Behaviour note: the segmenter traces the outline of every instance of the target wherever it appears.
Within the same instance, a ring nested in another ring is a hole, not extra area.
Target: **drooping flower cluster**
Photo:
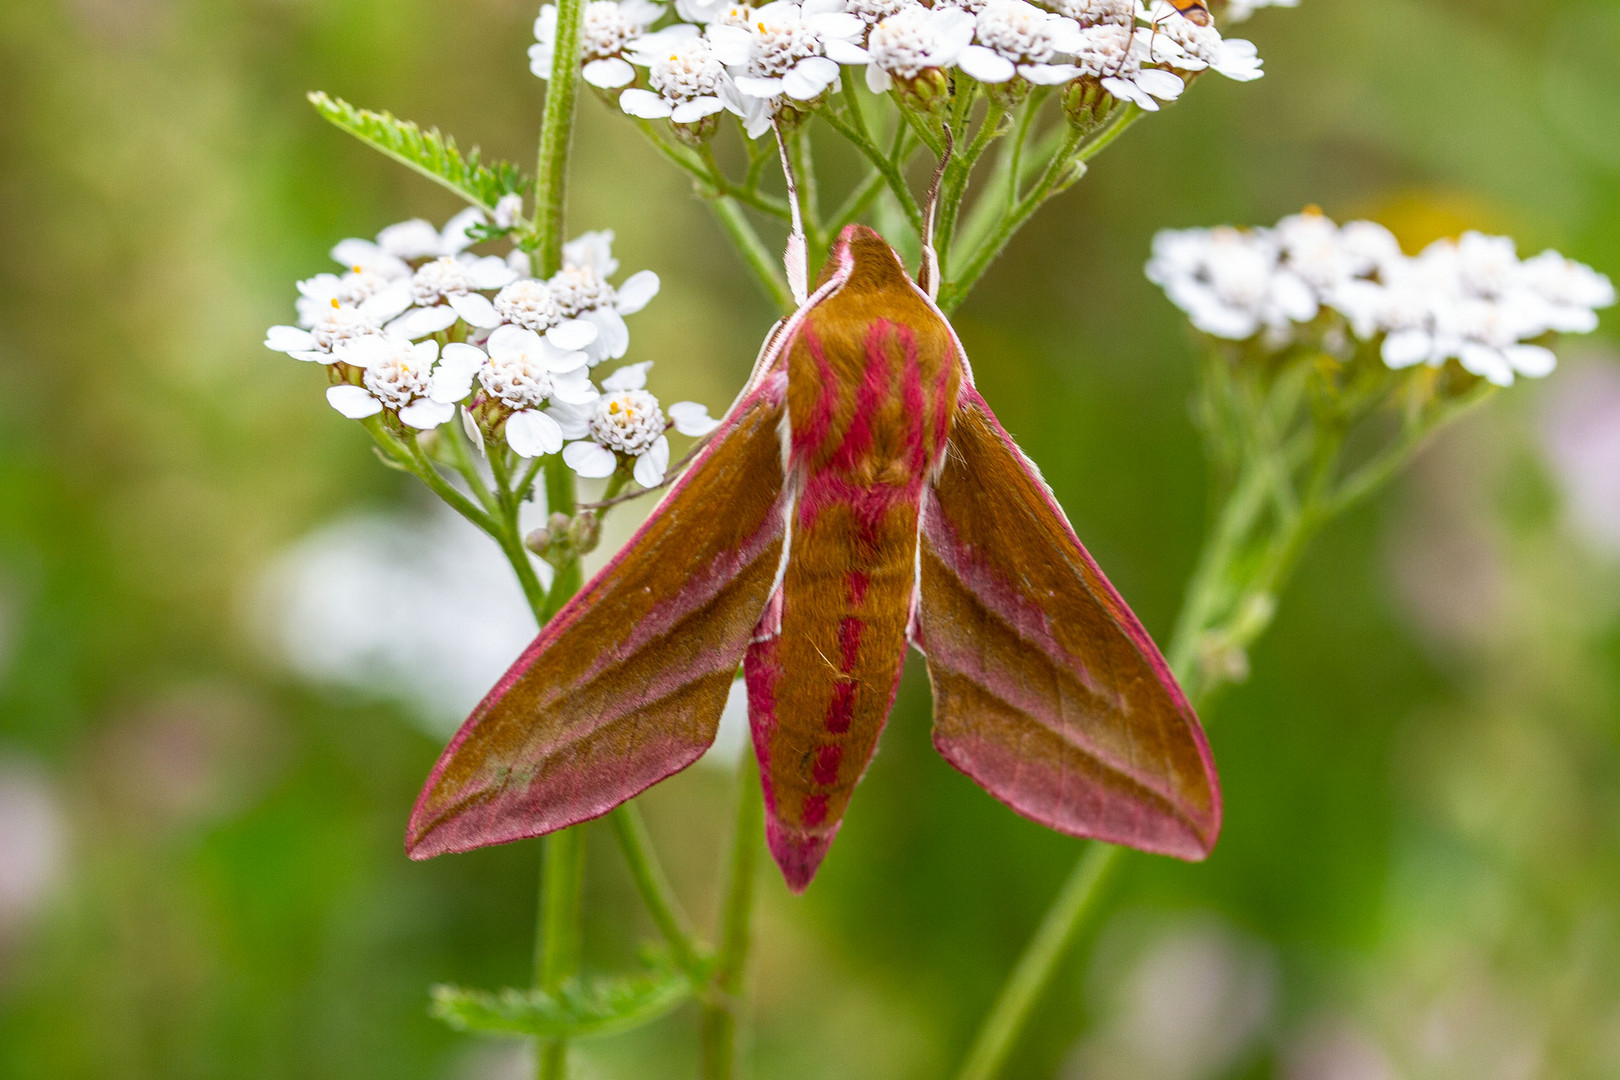
[[[563,269],[545,281],[530,275],[529,257],[516,247],[504,257],[471,253],[477,228],[487,223],[483,212],[473,208],[454,217],[442,231],[419,219],[387,227],[374,240],[344,239],[331,253],[347,272],[323,273],[299,283],[298,324],[271,327],[264,344],[297,359],[326,365],[331,381],[326,397],[335,410],[355,420],[382,415],[400,430],[432,431],[462,412],[467,430],[480,446],[495,438],[526,459],[561,452],[582,476],[604,477],[625,466],[644,487],[660,484],[669,461],[668,427],[687,435],[705,435],[717,425],[700,403],[684,402],[669,406],[668,417],[644,386],[651,360],[621,368],[595,384],[591,372],[599,363],[624,357],[631,343],[624,317],[642,309],[657,293],[660,282],[653,271],[640,271],[613,285],[619,262],[611,255],[612,232],[588,232],[564,247]],[[500,216],[514,217],[519,208],[503,205]]]
[[[1261,76],[1261,64],[1252,42],[1224,38],[1214,26],[1195,26],[1164,0],[1149,8],[1134,0],[1043,0],[1044,7],[1024,0],[778,0],[757,7],[720,0],[678,0],[672,13],[650,0],[589,0],[583,15],[583,80],[604,90],[617,90],[622,110],[642,119],[665,119],[688,130],[723,110],[736,114],[751,137],[760,137],[783,109],[808,112],[838,88],[842,68],[863,68],[867,86],[877,94],[898,89],[914,102],[937,100],[952,69],[988,85],[1083,83],[1151,111],[1180,95],[1188,77],[1207,68],[1244,82]],[[557,8],[547,3],[536,22],[530,67],[538,77],[548,78],[555,52]],[[1250,0],[1245,12],[1266,2]]]
[[[1147,274],[1203,333],[1231,340],[1257,339],[1268,351],[1284,348],[1313,329],[1325,335],[1347,329],[1358,340],[1377,343],[1382,361],[1393,370],[1423,364],[1439,367],[1453,358],[1467,371],[1500,385],[1511,385],[1516,375],[1539,378],[1554,369],[1554,355],[1538,340],[1558,332],[1588,332],[1597,326],[1596,310],[1615,303],[1616,291],[1607,277],[1552,250],[1521,260],[1511,239],[1472,232],[1435,242],[1413,257],[1405,254],[1387,228],[1366,220],[1340,225],[1310,209],[1268,228],[1164,230],[1155,236]]]

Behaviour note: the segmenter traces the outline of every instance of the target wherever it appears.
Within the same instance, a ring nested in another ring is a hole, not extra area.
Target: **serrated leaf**
[[[686,975],[669,967],[641,974],[597,979],[567,985],[553,995],[537,990],[506,989],[495,993],[445,985],[433,987],[431,1013],[456,1030],[569,1039],[617,1033],[640,1027],[666,1015],[693,994],[692,982]]]
[[[311,103],[324,118],[390,157],[445,186],[473,204],[491,212],[502,195],[523,191],[529,184],[517,166],[506,162],[482,163],[477,147],[463,154],[452,137],[440,133],[436,127],[424,130],[414,122],[402,120],[387,112],[377,112],[359,108],[317,90],[307,95]]]

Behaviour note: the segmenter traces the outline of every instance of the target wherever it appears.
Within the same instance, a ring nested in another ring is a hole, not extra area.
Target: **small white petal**
[[[474,288],[482,290],[498,289],[513,282],[519,275],[499,256],[490,255],[475,259],[466,266],[467,274]],[[516,195],[502,196],[501,202],[503,205],[511,203],[504,212],[514,216],[521,211],[521,197]]]
[[[734,85],[745,97],[766,100],[779,96],[783,93],[783,79],[751,76],[739,76],[734,79]]]
[[[836,38],[829,38],[824,41],[824,50],[827,58],[844,65],[858,66],[870,63],[872,58],[868,51],[852,42]]]
[[[1183,92],[1185,85],[1181,78],[1172,72],[1154,68],[1145,68],[1136,73],[1135,82],[1138,87],[1161,100],[1174,100]]]
[[[517,412],[507,419],[505,430],[505,438],[512,450],[520,456],[528,458],[557,453],[563,447],[563,433],[555,420],[539,411],[530,409]]]
[[[408,279],[403,279],[391,284],[365,300],[359,306],[358,310],[381,323],[394,318],[411,307],[413,300]]]
[[[648,450],[637,458],[633,471],[634,479],[645,488],[653,488],[662,483],[668,467],[670,454],[667,436],[660,435]]]
[[[548,371],[555,373],[565,373],[578,370],[583,374],[589,362],[589,355],[585,351],[560,349],[542,338],[539,354],[542,358]]]
[[[453,403],[438,402],[427,399],[420,399],[399,410],[398,415],[402,422],[420,430],[430,430],[443,424],[454,416],[456,407]]]
[[[591,61],[583,66],[582,78],[590,85],[605,89],[614,89],[626,86],[635,80],[635,70],[629,62],[618,57]]]
[[[1381,347],[1381,355],[1387,367],[1399,370],[1428,360],[1433,350],[1432,338],[1426,332],[1419,330],[1404,330],[1388,334]]]
[[[836,62],[826,57],[806,57],[797,63],[781,80],[783,92],[789,97],[799,101],[808,101],[818,96],[839,78],[840,68]]]
[[[488,298],[479,293],[458,293],[446,297],[446,301],[450,308],[471,326],[482,328],[494,328],[502,325],[502,317]]]
[[[566,439],[583,439],[588,435],[590,423],[595,410],[594,401],[589,404],[556,401],[544,411],[557,422]]]
[[[286,326],[275,326],[268,329],[264,343],[265,347],[275,351],[290,353],[297,351],[313,350],[317,344],[312,334],[298,327]]]
[[[585,368],[578,369],[553,375],[552,401],[570,405],[589,405],[597,401],[600,396],[596,388],[591,382]]]
[[[571,443],[563,449],[563,459],[578,475],[588,478],[603,478],[611,475],[617,469],[617,457],[612,451],[594,442],[581,441]]]
[[[1556,366],[1556,355],[1550,350],[1541,346],[1521,344],[1509,347],[1503,350],[1512,367],[1520,374],[1534,378],[1544,377],[1552,372]]]
[[[602,388],[609,392],[645,389],[647,374],[654,361],[644,361],[619,368],[601,381]]]
[[[468,207],[452,217],[446,224],[440,236],[440,248],[438,254],[445,255],[454,255],[464,250],[474,242],[467,232],[475,225],[486,224],[486,219],[482,211],[475,207]]]
[[[452,343],[444,348],[441,360],[434,372],[429,395],[434,401],[450,403],[462,401],[471,393],[473,380],[486,358],[485,354],[474,346],[463,343]]]
[[[414,308],[388,324],[386,328],[389,333],[414,340],[445,329],[455,324],[459,317],[455,310],[445,304],[429,308]]]
[[[643,309],[657,294],[661,286],[660,278],[653,270],[643,270],[631,275],[616,290],[616,309],[620,315],[633,314]]]
[[[301,351],[294,351],[288,354],[293,358],[302,361],[309,362],[330,363],[335,359],[331,354],[320,350],[305,350]]]
[[[708,27],[707,35],[715,58],[728,67],[732,67],[745,64],[749,61],[752,50],[752,37],[748,31],[741,27],[726,25],[718,25]]]
[[[629,344],[629,332],[623,318],[617,311],[610,308],[603,308],[585,314],[581,317],[598,328],[598,337],[587,350],[593,364],[606,359],[621,359],[627,351]]]
[[[978,45],[971,45],[964,49],[958,59],[958,65],[962,71],[982,82],[994,84],[1009,81],[1017,71],[1012,62],[991,49]]]
[[[546,339],[559,349],[572,350],[582,349],[591,344],[597,337],[597,330],[594,325],[581,319],[570,319],[546,331]]]
[[[1514,380],[1513,370],[1506,358],[1499,349],[1475,344],[1465,344],[1460,350],[1459,360],[1465,369],[1488,380],[1497,386],[1510,386]]]
[[[671,404],[665,411],[677,431],[684,435],[696,437],[706,435],[718,428],[720,422],[710,416],[706,404],[689,401],[682,401]]]
[[[325,394],[330,405],[344,416],[353,419],[362,419],[379,413],[384,409],[382,404],[361,386],[342,384],[329,387]]]
[[[657,119],[671,117],[672,107],[663,97],[648,90],[637,88],[623,90],[619,99],[620,108],[625,114],[644,119]]]
[[[866,29],[865,24],[855,15],[841,11],[831,11],[823,13],[811,13],[805,10],[805,21],[826,41],[840,39],[847,41],[860,37]]]
[[[481,453],[485,453],[485,447],[483,434],[475,418],[468,409],[462,408],[460,412],[460,417],[463,429],[469,438]]]
[[[670,114],[671,121],[678,124],[691,124],[724,110],[725,106],[719,97],[709,96],[691,100],[674,107]]]
[[[866,83],[869,90],[876,94],[886,93],[892,86],[892,79],[888,72],[876,64],[870,64],[866,70]]]
[[[1018,66],[1017,71],[1021,76],[1034,85],[1058,85],[1069,81],[1079,75],[1080,69],[1074,65],[1058,64],[1027,64]]]

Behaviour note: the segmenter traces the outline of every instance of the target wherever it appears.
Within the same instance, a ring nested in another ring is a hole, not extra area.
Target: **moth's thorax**
[[[904,487],[921,480],[938,464],[962,378],[951,330],[914,288],[894,252],[873,233],[856,234],[842,239],[828,267],[834,271],[847,259],[848,280],[809,312],[788,347],[788,404],[792,434],[791,463],[808,471],[831,468],[857,487]]]

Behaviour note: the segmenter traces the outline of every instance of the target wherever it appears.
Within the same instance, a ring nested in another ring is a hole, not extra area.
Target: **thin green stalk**
[[[936,224],[935,247],[942,260],[942,274],[948,269],[948,254],[951,249],[957,218],[971,180],[972,171],[985,150],[1001,133],[1001,124],[1006,115],[1005,109],[995,101],[991,101],[972,142],[950,164],[948,172],[955,175],[947,177]]]
[[[489,490],[477,468],[468,445],[468,437],[462,427],[460,415],[456,415],[446,426],[450,430],[447,438],[453,465],[486,511],[493,513],[498,512],[498,504],[493,493]]]
[[[820,114],[854,145],[882,175],[919,236],[923,227],[922,212],[907,184],[899,163],[893,160],[861,132],[855,129],[851,123],[839,116],[835,110],[827,109]]]
[[[582,920],[581,901],[584,871],[585,831],[576,826],[546,836],[541,875],[534,980],[536,988],[555,995],[578,970],[582,944]],[[540,1039],[537,1048],[537,1080],[567,1080],[567,1041],[560,1039]]]
[[[740,257],[769,299],[784,313],[793,311],[796,306],[792,293],[781,270],[782,258],[770,252],[735,200],[724,197],[708,201],[710,208]]]
[[[561,269],[568,156],[581,71],[581,28],[586,0],[558,0],[555,50],[543,111],[536,170],[533,251],[537,277],[548,278]]]
[[[560,455],[548,457],[544,468],[547,507],[548,513],[561,513],[572,516],[576,508],[576,499],[574,475]],[[577,592],[583,583],[582,570],[578,558],[573,558],[556,569],[550,589],[545,597],[540,622],[544,625]]]
[[[758,771],[745,766],[739,770],[739,785],[728,879],[719,932],[719,944],[709,999],[703,1004],[701,1023],[702,1080],[730,1080],[735,1075],[738,1052],[738,1031],[743,1005],[742,989],[750,945],[759,851],[763,840],[763,801]]]
[[[1080,143],[1080,135],[1071,130],[1049,162],[1041,177],[1027,195],[998,221],[991,233],[967,259],[962,271],[941,292],[940,305],[948,314],[961,302],[993,260],[1028,219],[1063,183],[1066,176],[1073,167],[1073,156]]]
[[[1102,887],[1126,849],[1094,841],[1086,849],[1037,929],[982,1027],[966,1061],[958,1075],[958,1080],[992,1080],[999,1072],[1034,1007],[1051,982],[1059,962],[1073,944]]]
[[[416,475],[437,495],[457,512],[491,536],[497,536],[498,524],[497,519],[483,510],[442,476],[416,442],[414,435],[402,440],[388,431],[379,416],[366,419],[363,423],[386,452]]]
[[[819,206],[819,187],[816,176],[809,124],[803,124],[791,133],[786,141],[797,184],[802,217],[810,256],[814,262],[826,248],[826,239],[822,230]]]
[[[701,980],[707,975],[703,959],[703,949],[662,868],[655,856],[646,826],[633,800],[620,806],[609,818],[634,880],[652,918],[665,939],[678,966],[693,980]]]

